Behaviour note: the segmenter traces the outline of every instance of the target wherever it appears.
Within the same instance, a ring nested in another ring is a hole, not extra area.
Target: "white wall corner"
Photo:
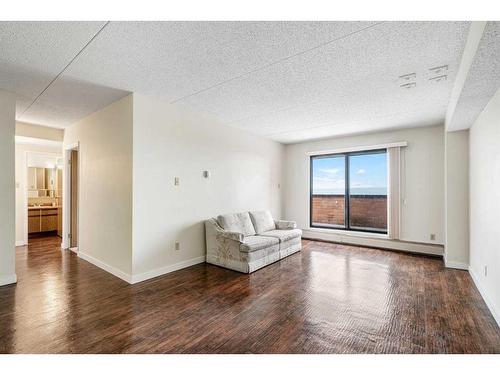
[[[137,283],[160,276],[179,270],[185,268],[198,264],[203,263],[207,260],[205,256],[200,256],[202,257],[198,257],[183,261],[170,265],[149,271],[143,273],[137,274],[133,274],[131,283],[133,284]]]
[[[469,264],[467,263],[451,261],[449,261],[446,259],[446,255],[445,254],[444,259],[445,267],[448,268],[463,270],[469,270]]]
[[[125,281],[130,284],[132,284],[132,275],[131,275],[116,268],[89,255],[79,251],[77,256],[88,262],[121,279]]]
[[[2,286],[17,283],[17,275],[15,274],[11,274],[13,275],[8,275],[0,277],[0,286]]]
[[[493,300],[488,294],[485,289],[482,285],[478,276],[475,272],[472,267],[469,266],[469,273],[475,285],[482,297],[494,318],[498,326],[500,327],[500,308],[494,304]]]

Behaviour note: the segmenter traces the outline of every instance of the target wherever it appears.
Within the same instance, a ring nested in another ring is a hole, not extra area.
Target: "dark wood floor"
[[[308,241],[301,252],[249,275],[241,274],[209,265],[201,264],[132,286],[88,263],[70,252],[60,252],[59,239],[51,237],[34,239],[28,247],[17,248],[17,285],[0,287],[0,352],[7,353],[171,353],[500,353],[500,331],[466,271],[443,269],[442,260],[386,251]]]

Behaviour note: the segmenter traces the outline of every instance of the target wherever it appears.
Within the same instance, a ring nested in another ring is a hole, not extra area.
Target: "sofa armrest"
[[[218,231],[218,234],[228,239],[236,241],[240,243],[243,243],[244,241],[244,235],[241,233],[237,232],[233,232],[221,230],[222,231]]]
[[[295,221],[291,221],[279,220],[275,222],[276,224],[276,229],[281,230],[294,229],[298,226],[297,225]]]

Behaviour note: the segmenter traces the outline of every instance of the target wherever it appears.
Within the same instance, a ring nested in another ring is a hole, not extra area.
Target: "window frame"
[[[385,231],[381,231],[366,229],[359,229],[359,227],[352,229],[350,225],[350,194],[349,161],[350,156],[357,156],[361,155],[385,153],[388,157],[388,148],[378,148],[376,149],[364,150],[360,151],[344,152],[332,153],[326,154],[310,155],[310,171],[309,200],[309,224],[310,228],[316,228],[327,229],[337,231],[344,231],[368,233],[372,233],[384,235],[388,235],[389,223],[388,221]],[[333,157],[338,157],[340,156],[344,156],[345,170],[345,185],[344,208],[344,227],[340,226],[336,228],[332,228],[332,226],[322,225],[313,225],[312,217],[313,211],[313,160],[317,159]],[[387,194],[387,202],[389,205],[389,194]],[[390,171],[387,169],[387,176],[389,176]],[[388,185],[389,188],[389,181],[387,181]]]

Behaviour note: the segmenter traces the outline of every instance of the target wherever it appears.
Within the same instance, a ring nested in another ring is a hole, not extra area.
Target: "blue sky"
[[[350,181],[351,193],[366,194],[386,194],[387,190],[387,161],[385,152],[376,154],[360,155],[352,155],[350,158]],[[344,194],[345,176],[344,156],[338,157],[319,158],[313,159],[313,194]]]

